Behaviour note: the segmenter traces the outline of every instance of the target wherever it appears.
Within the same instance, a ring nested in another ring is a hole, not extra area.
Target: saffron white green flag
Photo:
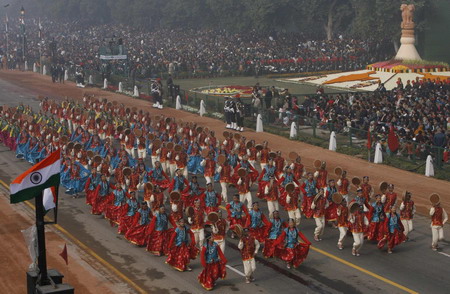
[[[11,192],[10,201],[12,203],[16,203],[32,199],[47,188],[59,186],[60,182],[60,169],[61,165],[60,156],[60,150],[57,150],[19,176],[10,184],[10,194]]]

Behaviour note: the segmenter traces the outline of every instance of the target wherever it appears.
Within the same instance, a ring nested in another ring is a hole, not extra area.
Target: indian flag
[[[61,165],[60,154],[60,150],[57,150],[19,176],[10,184],[10,194],[11,192],[10,201],[12,203],[17,203],[31,199],[40,193],[41,193],[47,188],[59,186],[60,180],[60,171]]]

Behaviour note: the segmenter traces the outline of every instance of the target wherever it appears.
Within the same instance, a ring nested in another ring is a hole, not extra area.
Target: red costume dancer
[[[232,183],[232,178],[231,174],[232,168],[228,162],[228,160],[227,159],[223,165],[218,167],[218,172],[220,176],[221,193],[223,202],[228,204],[228,196],[227,198],[228,192],[228,185]]]
[[[364,232],[369,224],[368,220],[363,211],[363,206],[355,202],[351,204],[350,209],[351,211],[353,205],[359,206],[350,215],[349,220],[350,224],[350,228],[352,232],[354,240],[352,252],[352,255],[359,256],[359,252],[364,242]]]
[[[123,190],[121,186],[115,187],[115,188],[113,192],[114,198],[113,202],[109,205],[107,207],[105,211],[105,218],[106,218],[110,221],[111,225],[118,224],[119,224],[121,217],[127,212],[125,203],[126,199],[130,197],[130,195]]]
[[[322,239],[320,238],[323,234],[325,227],[325,213],[326,209],[328,206],[328,202],[326,198],[325,198],[323,194],[323,190],[321,189],[318,194],[315,198],[311,205],[311,209],[312,209],[314,213],[313,215],[315,220],[316,226],[314,233],[314,240],[317,241],[321,241]]]
[[[432,240],[432,244],[431,246],[432,250],[437,251],[438,247],[438,242],[444,240],[444,232],[443,228],[444,224],[448,221],[448,215],[446,211],[442,208],[440,202],[438,201],[437,203],[433,203],[433,207],[431,207],[430,212],[431,220]]]
[[[343,244],[344,238],[346,237],[349,225],[349,220],[348,222],[349,214],[348,208],[347,206],[347,202],[345,198],[343,198],[341,203],[338,205],[337,209],[337,213],[338,217],[337,220],[337,224],[339,231],[339,239],[337,245],[340,250],[344,249]]]
[[[304,166],[301,162],[301,158],[302,157],[298,156],[295,161],[291,164],[291,168],[294,174],[294,177],[297,179],[303,179],[301,178],[305,175],[305,171]]]
[[[95,191],[93,197],[94,199],[92,207],[91,213],[95,215],[101,215],[105,210],[109,203],[113,201],[114,196],[112,192],[111,193],[110,188],[115,188],[107,182],[105,175],[102,175],[102,178]]]
[[[302,184],[301,188],[303,195],[303,199],[301,209],[302,207],[302,211],[306,218],[310,218],[312,217],[314,213],[312,209],[311,210],[311,205],[315,196],[317,195],[318,190],[316,181],[315,181],[312,173],[308,173],[307,176],[307,180]]]
[[[87,180],[85,186],[86,200],[86,204],[91,205],[93,204],[96,195],[95,192],[101,179],[101,175],[97,173],[98,172],[94,169],[93,169],[91,174]]]
[[[369,183],[369,178],[368,176],[364,176],[363,178],[363,182],[361,186],[362,191],[362,195],[364,198],[364,203],[367,208],[369,206],[368,202],[371,197],[374,193],[372,186]]]
[[[385,226],[384,224],[385,218],[385,214],[383,205],[381,202],[381,195],[377,194],[375,197],[377,201],[373,203],[369,207],[369,216],[368,218],[370,221],[367,237],[368,240],[379,241],[383,238],[385,234],[384,230]]]
[[[135,195],[133,191],[131,194],[130,192],[130,198],[126,200],[126,204],[124,209],[126,210],[126,213],[121,217],[119,222],[118,233],[121,234],[125,234],[128,230],[133,224],[135,220],[135,215],[137,211],[138,207],[138,203],[135,197]]]
[[[404,229],[399,216],[396,211],[396,207],[392,206],[390,210],[386,215],[385,220],[383,224],[384,226],[384,230],[385,234],[383,239],[378,243],[378,248],[381,249],[387,244],[388,249],[388,253],[391,254],[394,247],[402,243],[406,238],[403,232]]]
[[[394,192],[394,186],[393,184],[389,184],[388,187],[388,191],[381,197],[381,201],[384,205],[384,209],[385,213],[389,213],[392,206],[395,206],[397,201],[397,193]]]
[[[142,246],[146,245],[147,240],[148,236],[148,229],[150,222],[151,216],[151,212],[147,205],[146,201],[142,202],[140,207],[135,215],[133,223],[125,234],[125,238],[135,245]]]
[[[271,258],[275,257],[279,255],[279,249],[277,249],[276,242],[278,238],[281,234],[284,228],[285,228],[289,225],[288,224],[280,219],[279,213],[278,211],[274,211],[272,216],[273,216],[270,220],[270,224],[268,230],[268,234],[265,240],[265,242],[263,252],[263,256],[266,258]]]
[[[200,249],[203,245],[204,239],[205,238],[204,231],[205,221],[207,216],[203,208],[201,207],[200,200],[197,199],[194,204],[194,213],[193,215],[188,217],[188,222],[191,226],[191,230],[194,236],[195,242],[198,246]]]
[[[249,229],[249,234],[256,238],[260,243],[264,243],[265,239],[265,235],[266,236],[268,232],[268,228],[270,227],[270,223],[267,219],[263,213],[259,208],[259,206],[258,202],[254,202],[252,208],[249,212],[249,216],[247,219],[245,227]]]
[[[226,208],[228,213],[228,220],[230,223],[230,228],[233,232],[234,230],[235,226],[238,224],[242,226],[243,227],[245,226],[246,220],[249,216],[247,208],[239,199],[239,194],[234,194],[233,197],[233,201],[227,204]],[[235,236],[234,231],[231,237],[234,238]]]
[[[282,245],[284,248],[280,250],[279,257],[287,263],[287,268],[291,268],[292,265],[296,269],[306,258],[308,254],[311,243],[295,226],[295,222],[292,218],[289,221],[289,227],[284,229],[281,234],[276,241],[276,245]],[[299,237],[301,240],[300,242]]]
[[[283,199],[285,209],[288,213],[289,218],[295,220],[296,225],[299,225],[301,220],[301,215],[299,207],[299,196],[298,191],[294,190],[290,192],[285,191],[282,196],[281,198]]]
[[[154,212],[158,211],[161,206],[164,205],[165,200],[165,196],[163,190],[162,192],[159,186],[155,186],[152,194],[149,199],[151,211]]]
[[[214,241],[211,237],[203,247],[201,253],[201,262],[203,269],[201,273],[199,274],[198,279],[203,288],[207,290],[212,290],[215,284],[216,280],[220,278],[224,279],[226,276],[226,266],[227,260],[219,246]]]
[[[212,235],[212,239],[219,245],[222,252],[224,253],[225,251],[225,241],[226,233],[228,229],[228,224],[226,220],[222,218],[222,213],[220,210],[218,213],[219,217],[218,221],[214,223],[211,224],[213,234]]]
[[[274,160],[275,168],[276,168],[275,175],[278,176],[282,174],[285,167],[285,160],[281,155],[281,151],[277,151],[277,156]]]
[[[247,159],[248,158],[247,155],[244,155],[242,160],[240,162],[234,169],[234,173],[235,181],[237,181],[239,177],[237,172],[240,168],[244,168],[245,169],[247,173],[247,177],[249,178],[251,182],[255,182],[257,180],[259,172],[258,174],[258,172],[250,163]]]
[[[148,233],[147,244],[146,250],[157,256],[167,255],[169,252],[169,247],[165,245],[170,241],[170,236],[168,226],[169,222],[171,222],[172,226],[176,228],[176,223],[166,214],[164,206],[160,206],[158,211],[153,214],[152,220],[148,229]]]
[[[270,157],[269,156],[270,150],[271,152],[270,148],[267,147],[268,144],[267,141],[264,141],[263,144],[263,148],[259,153],[261,169],[264,170],[264,169],[267,164]]]
[[[210,152],[208,158],[203,160],[201,163],[202,166],[204,166],[204,176],[207,184],[213,182],[214,177],[216,169],[216,162],[214,161],[213,154],[214,156],[213,152]]]
[[[331,222],[333,222],[333,226],[337,226],[334,224],[337,219],[337,204],[332,201],[332,197],[336,192],[337,194],[337,189],[335,185],[335,181],[331,178],[328,182],[328,186],[325,190],[325,194],[324,195],[327,200],[329,205],[328,206],[326,210],[325,217],[326,221]]]
[[[404,228],[404,232],[406,239],[407,241],[409,233],[413,230],[413,219],[415,212],[415,208],[414,201],[411,200],[411,194],[410,192],[406,192],[403,200],[400,206],[400,217]]]
[[[349,201],[348,197],[349,191],[350,182],[347,178],[347,171],[343,171],[341,176],[339,180],[337,181],[338,191],[344,198],[348,204]]]
[[[320,188],[325,188],[327,187],[328,177],[328,173],[326,169],[326,162],[322,161],[320,168],[320,169],[315,172],[314,177],[315,177],[317,182],[317,186],[320,190]]]
[[[179,271],[189,271],[193,270],[189,267],[190,260],[195,259],[198,253],[198,249],[195,245],[195,239],[192,232],[188,229],[185,225],[184,219],[180,219],[177,227],[171,237],[168,244],[169,250],[168,259],[167,257],[166,263],[170,265],[174,268]]]
[[[244,267],[244,274],[246,279],[246,283],[249,283],[255,280],[254,279],[253,274],[256,269],[256,265],[254,257],[257,253],[259,249],[260,245],[258,241],[252,236],[248,233],[248,229],[246,227],[243,232],[243,235],[239,242],[238,247],[240,249]]]
[[[219,211],[219,207],[221,203],[221,198],[220,194],[213,190],[213,186],[211,182],[207,184],[207,189],[201,196],[202,207],[206,208],[205,209],[207,215],[211,212],[217,212]]]

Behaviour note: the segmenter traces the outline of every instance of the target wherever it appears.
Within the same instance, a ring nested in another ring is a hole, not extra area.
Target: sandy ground
[[[34,213],[24,204],[18,204],[13,206],[9,204],[9,197],[2,191],[0,195],[0,238],[0,270],[2,273],[2,278],[0,278],[0,287],[3,293],[16,294],[21,294],[26,293],[26,270],[31,262],[28,251],[21,230],[27,229],[34,224]],[[97,293],[128,293],[127,286],[106,271],[92,258],[64,239],[51,228],[51,226],[47,226],[46,235],[47,257],[48,269],[56,269],[65,276],[63,282],[71,285],[76,289],[76,293],[96,294]],[[64,244],[67,244],[69,264],[66,266],[65,261],[58,255],[63,251]]]
[[[314,170],[313,165],[314,160],[318,159],[326,161],[330,175],[334,177],[333,171],[335,167],[339,166],[347,170],[350,178],[356,176],[361,177],[366,175],[370,177],[370,182],[377,192],[379,183],[385,181],[394,184],[399,195],[407,190],[413,193],[413,197],[419,213],[426,214],[430,206],[429,197],[430,193],[440,193],[442,206],[450,212],[450,198],[447,193],[450,189],[450,182],[435,179],[383,165],[373,164],[361,159],[327,150],[319,147],[296,141],[291,141],[286,138],[267,133],[257,133],[252,130],[246,130],[243,135],[258,142],[265,140],[269,141],[269,147],[275,150],[280,150],[286,158],[290,151],[296,151],[302,158],[303,163],[309,171]],[[155,114],[162,114],[188,121],[196,122],[215,131],[219,138],[223,139],[224,124],[218,120],[203,117],[190,113],[169,108],[158,110],[153,109],[150,102],[136,99],[115,93],[102,90],[98,88],[89,88],[81,89],[75,87],[74,83],[68,81],[64,85],[52,83],[50,77],[30,72],[10,71],[0,71],[0,78],[23,87],[34,93],[60,99],[67,97],[75,99],[81,99],[84,92],[95,96],[117,101],[126,105],[145,109]]]

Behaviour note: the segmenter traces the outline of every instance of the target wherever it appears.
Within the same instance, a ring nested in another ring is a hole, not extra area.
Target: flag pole
[[[38,264],[39,272],[38,285],[45,285],[49,283],[48,279],[47,270],[46,252],[45,243],[45,228],[44,217],[45,213],[43,205],[43,191],[35,197],[36,221],[38,248]]]

